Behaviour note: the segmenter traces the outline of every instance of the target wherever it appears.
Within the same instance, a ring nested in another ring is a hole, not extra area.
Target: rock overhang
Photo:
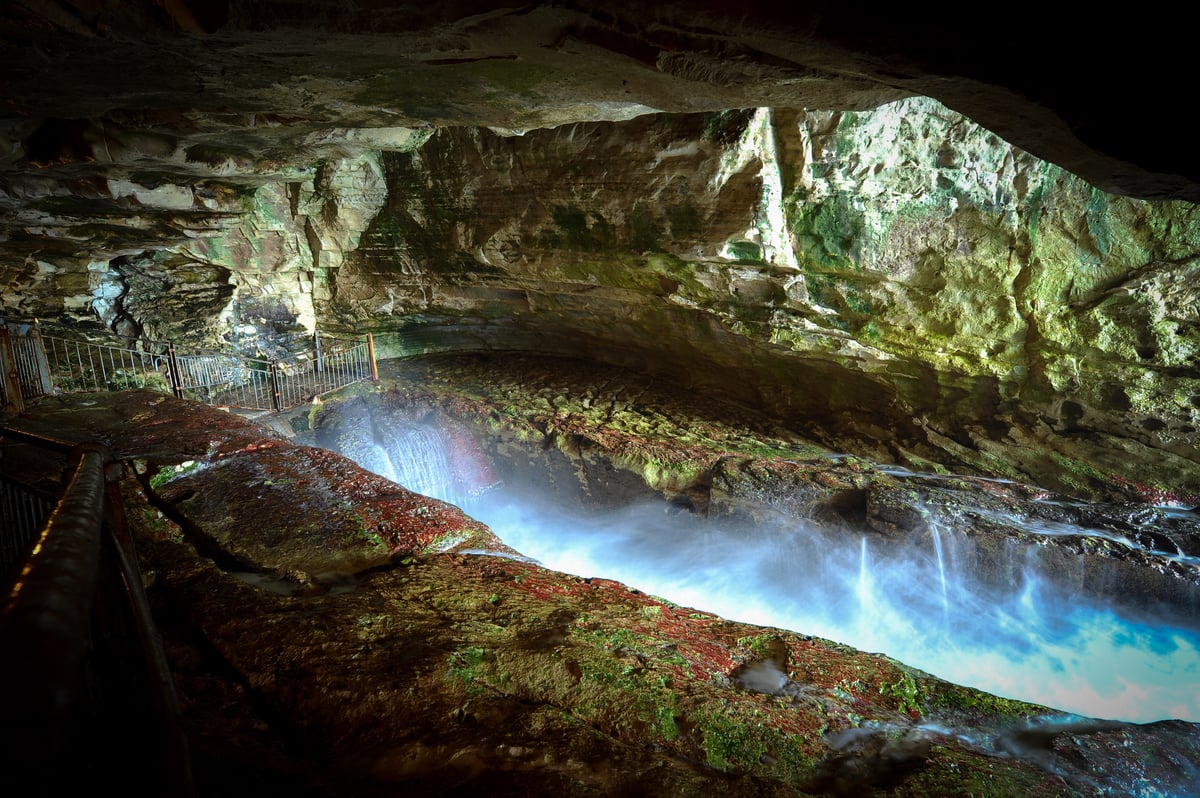
[[[765,144],[722,178],[726,200],[704,216],[650,182],[636,186],[653,200],[618,211],[560,193],[538,198],[544,223],[519,230],[514,262],[508,264],[498,193],[477,192],[480,177],[505,157],[527,172],[529,142],[598,135],[606,120],[622,120],[653,146],[662,182],[703,170],[703,147],[644,136],[666,112],[705,120],[703,134],[719,140],[724,109],[774,106],[789,125],[800,108],[867,109],[915,95],[934,96],[1001,135],[1117,194],[1195,199],[1189,153],[1170,146],[1179,125],[1147,111],[1179,91],[1170,32],[1146,18],[988,27],[920,8],[855,15],[831,2],[788,12],[749,8],[734,14],[714,3],[646,8],[624,3],[531,4],[516,9],[480,2],[426,10],[397,3],[312,10],[284,3],[73,6],[13,5],[0,20],[8,48],[10,146],[4,154],[5,315],[64,316],[94,328],[214,341],[324,327],[403,334],[397,354],[449,348],[512,349],[586,357],[664,374],[698,390],[717,390],[785,414],[801,400],[836,424],[874,416],[881,445],[921,452],[927,418],[940,418],[937,448],[985,451],[1019,419],[1021,445],[1091,429],[1118,458],[1169,460],[1157,483],[1178,483],[1194,453],[1196,389],[1188,374],[1192,214],[1176,209],[1158,218],[1078,183],[1057,179],[1057,206],[1024,176],[1012,185],[1033,215],[1025,230],[992,229],[977,216],[1007,213],[1003,190],[928,222],[889,218],[886,228],[861,223],[871,175],[858,182],[857,197],[824,195],[780,221],[754,218],[759,198],[785,205],[805,176],[767,186]],[[1120,119],[1098,97],[1111,84],[1098,52],[1119,27],[1124,51],[1120,69],[1142,83]],[[935,226],[947,231],[920,245],[934,254],[862,268],[862,247],[902,249]],[[939,151],[938,168],[980,181],[1004,168],[1002,161],[965,164]],[[569,158],[543,162],[547,181],[572,176]],[[1155,246],[1123,243],[1124,230],[1142,225]],[[862,160],[835,141],[830,152],[847,165]],[[804,265],[788,261],[789,241],[807,253]],[[688,243],[698,225],[722,234]],[[1078,481],[1094,480],[1094,452]],[[975,285],[963,274],[993,274]]]
[[[642,6],[631,3],[535,3],[515,8],[492,2],[470,2],[431,10],[397,2],[312,9],[285,3],[125,3],[57,8],[35,3],[13,4],[0,17],[8,81],[4,128],[4,250],[10,258],[109,259],[201,239],[243,217],[253,192],[266,184],[296,183],[312,177],[318,162],[380,150],[411,151],[436,128],[468,126],[518,132],[584,121],[623,120],[649,113],[690,113],[752,107],[864,109],[910,96],[933,96],[1032,153],[1064,166],[1108,191],[1150,198],[1200,198],[1190,149],[1171,146],[1179,125],[1156,115],[1154,126],[1112,115],[1084,74],[1095,59],[1083,57],[1120,30],[1125,76],[1140,83],[1127,105],[1148,108],[1177,92],[1169,25],[1135,19],[1074,21],[1066,31],[1039,20],[1037,59],[1018,57],[1028,33],[1018,26],[972,24],[952,14],[910,8],[853,14],[831,2],[787,10],[752,7],[732,11],[719,3]],[[1154,147],[1137,140],[1139,135],[1157,135]]]
[[[523,130],[572,122],[622,119],[643,112],[691,112],[760,106],[862,109],[911,95],[931,95],[1026,149],[1119,193],[1197,198],[1197,169],[1187,150],[1173,146],[1182,126],[1158,115],[1153,126],[1141,122],[1181,88],[1171,19],[1138,15],[1022,25],[978,24],[940,9],[882,7],[863,14],[827,2],[779,10],[755,6],[730,11],[724,4],[536,3],[515,7],[484,1],[426,9],[399,2],[312,9],[290,3],[119,3],[55,10],[44,4],[14,3],[0,20],[7,43],[9,168],[84,160],[105,167],[103,124],[113,129],[124,153],[108,146],[108,168],[191,152],[193,168],[226,148],[220,163],[249,157],[259,167],[320,157],[320,145],[354,146],[357,130],[463,125]],[[1114,117],[1103,97],[1115,90],[1109,71],[1118,68],[1137,91],[1123,92],[1121,106],[1138,110],[1133,118]],[[1121,55],[1103,53],[1116,39]],[[1157,136],[1154,148],[1136,137]]]

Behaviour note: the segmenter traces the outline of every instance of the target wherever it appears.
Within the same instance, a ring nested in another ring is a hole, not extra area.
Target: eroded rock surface
[[[802,427],[853,431],[861,446],[847,451],[925,471],[934,463],[1036,482],[1074,494],[1196,504],[1200,385],[1192,367],[1200,347],[1195,321],[1198,218],[1190,202],[1145,202],[1107,194],[1011,145],[930,99],[909,99],[864,112],[757,109],[580,123],[522,134],[479,128],[441,128],[384,152],[346,153],[232,198],[227,223],[182,243],[106,259],[36,258],[9,264],[8,311],[27,316],[67,316],[81,333],[104,325],[130,338],[173,339],[192,351],[231,346],[262,357],[283,354],[316,328],[343,333],[373,331],[385,356],[440,351],[537,351],[632,368],[757,408]]]
[[[221,411],[139,391],[46,401],[19,420],[25,427],[108,441],[128,460],[123,492],[180,691],[202,795],[282,785],[316,795],[377,795],[403,788],[409,795],[518,794],[532,789],[569,795],[629,795],[652,783],[656,794],[1084,795],[1099,787],[1170,789],[1186,778],[1180,762],[1195,761],[1199,737],[1191,724],[1067,724],[1056,712],[953,686],[879,656],[807,636],[723,620],[605,580],[571,577],[499,552],[498,555],[424,554],[430,515],[453,521],[462,515],[361,472],[339,457],[289,442]],[[675,426],[638,440],[600,423],[592,431],[578,426],[574,452],[611,455],[617,472],[640,467],[656,490],[680,486],[645,466],[649,451],[666,463],[676,438],[681,466],[712,449],[686,438],[742,429],[741,445],[760,447],[765,433],[703,422],[703,402],[687,417],[659,408],[638,416]],[[267,572],[302,563],[312,571],[340,568],[347,578],[291,588],[245,579],[248,567]],[[376,544],[348,539],[343,520],[360,518],[369,532],[394,543],[395,556],[360,562],[368,568],[347,574],[347,557],[375,551]],[[852,462],[810,473],[818,487],[834,496],[857,482]],[[306,505],[321,520],[272,542],[294,519],[269,494]],[[485,399],[469,388],[438,411],[469,417],[465,409]]]

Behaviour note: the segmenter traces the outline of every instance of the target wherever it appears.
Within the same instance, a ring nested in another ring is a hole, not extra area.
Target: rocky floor
[[[200,795],[395,795],[983,795],[1174,794],[1191,784],[1200,751],[1196,725],[1094,723],[949,684],[889,659],[805,635],[724,620],[605,580],[564,575],[523,559],[455,507],[411,493],[331,452],[298,444],[264,425],[148,391],[49,398],[8,423],[74,440],[101,440],[126,464],[122,484],[147,583],[179,690]],[[566,464],[590,463],[584,494],[639,474],[643,488],[708,512],[808,512],[832,525],[857,516],[893,528],[905,523],[897,502],[884,500],[902,483],[853,458],[840,458],[758,416],[615,375],[559,370],[535,379],[532,363],[444,359],[404,365],[385,385],[349,399],[411,410],[417,404],[499,432],[497,448],[557,452]],[[329,401],[289,425],[303,436],[338,429],[325,415],[340,403]],[[1027,487],[966,479],[958,488],[989,492],[996,502],[1017,502]]]

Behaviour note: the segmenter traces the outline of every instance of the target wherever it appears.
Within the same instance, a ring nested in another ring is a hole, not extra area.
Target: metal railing
[[[12,339],[13,357],[23,398],[31,398],[49,393],[51,389],[49,380],[45,354],[37,329],[32,329],[29,334],[16,336]]]
[[[373,343],[368,335],[366,339],[339,339],[317,335],[313,353],[299,353],[279,360],[259,361],[227,355],[181,355],[176,357],[182,397],[203,401],[209,404],[258,410],[283,410],[304,404],[316,397],[364,380],[377,378],[374,369]]]
[[[65,393],[146,388],[170,391],[170,382],[168,363],[169,345],[163,347],[164,351],[159,353],[68,339],[43,333],[41,338],[53,385]]]
[[[0,576],[9,573],[11,568],[23,557],[47,519],[53,506],[53,499],[25,485],[0,474],[0,529],[3,533],[0,537]]]
[[[265,361],[229,354],[180,355],[172,344],[145,343],[141,349],[83,341],[44,333],[36,325],[10,324],[0,329],[0,365],[17,377],[3,382],[5,406],[18,408],[15,399],[26,400],[56,392],[62,393],[143,388],[161,391],[213,405],[253,410],[278,411],[295,407],[327,393],[367,379],[378,380],[372,335],[359,339],[343,339],[313,334],[313,351]]]
[[[0,580],[0,702],[0,762],[7,784],[21,784],[25,795],[56,796],[76,791],[80,782],[136,796],[193,795],[191,767],[172,677],[154,625],[124,518],[118,481],[122,468],[102,446],[91,444],[69,449],[66,488],[51,513]],[[46,457],[60,457],[69,444],[2,428],[0,445],[15,437],[47,447]],[[5,526],[0,532],[7,550],[18,530]],[[131,754],[140,763],[135,774],[127,770]]]

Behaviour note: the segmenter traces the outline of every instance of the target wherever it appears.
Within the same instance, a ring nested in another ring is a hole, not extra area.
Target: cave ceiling
[[[5,90],[0,115],[6,133],[0,158],[8,207],[53,181],[64,191],[97,198],[104,180],[263,179],[284,167],[356,146],[387,146],[390,129],[470,125],[521,131],[584,120],[622,119],[650,112],[692,112],[757,106],[864,109],[913,94],[933,97],[1036,156],[1057,163],[1106,191],[1140,197],[1200,200],[1200,165],[1184,117],[1170,112],[1187,99],[1186,26],[1143,7],[1068,17],[1041,15],[1033,5],[1009,4],[989,18],[921,4],[773,3],[527,3],[259,2],[18,0],[0,11]]]
[[[655,112],[687,113],[750,107],[865,109],[915,94],[932,97],[1034,155],[1062,166],[1108,192],[1144,198],[1200,200],[1200,164],[1184,116],[1170,114],[1187,97],[1186,26],[1144,9],[1058,19],[1017,3],[986,19],[938,5],[817,3],[531,3],[259,2],[180,0],[17,0],[0,10],[4,88],[0,100],[0,252],[16,258],[40,252],[68,256],[93,248],[101,255],[163,245],[231,221],[219,195],[277,180],[299,165],[368,149],[400,148],[413,131],[465,125],[517,132],[588,120],[620,120]],[[157,202],[184,212],[185,220],[138,211]],[[177,197],[180,185],[198,187],[197,199]]]

